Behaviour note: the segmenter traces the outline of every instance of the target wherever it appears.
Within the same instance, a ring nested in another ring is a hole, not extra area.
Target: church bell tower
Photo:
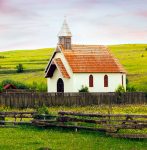
[[[66,18],[63,23],[62,27],[58,35],[58,44],[60,44],[65,48],[63,49],[71,50],[71,39],[72,35],[69,28],[67,23],[66,20]]]

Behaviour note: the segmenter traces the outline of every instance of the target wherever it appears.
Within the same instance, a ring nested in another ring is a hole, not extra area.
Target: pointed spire
[[[71,37],[72,35],[70,30],[66,21],[66,18],[65,18],[61,29],[59,33],[58,34],[59,37],[67,37],[65,36]]]

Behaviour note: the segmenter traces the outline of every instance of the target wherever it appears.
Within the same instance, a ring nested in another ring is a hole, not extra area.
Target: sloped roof
[[[71,68],[74,73],[116,73],[121,72],[119,73],[124,73],[126,72],[116,58],[109,52],[108,48],[104,46],[94,45],[72,45],[72,50],[64,50],[62,46],[61,48],[63,53]]]
[[[58,34],[59,37],[66,36],[70,36],[71,38],[72,35],[67,23],[65,19],[62,26],[62,27],[59,33]]]
[[[15,86],[11,84],[8,84],[4,86],[3,89],[12,89],[10,88],[15,89],[17,88]]]
[[[68,75],[67,71],[60,58],[55,59],[54,61],[57,66],[57,67],[61,73],[64,78],[70,78],[69,73]]]

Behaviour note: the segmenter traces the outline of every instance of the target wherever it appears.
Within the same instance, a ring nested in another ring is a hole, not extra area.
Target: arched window
[[[104,87],[108,87],[108,76],[106,74],[104,77]]]
[[[123,74],[122,76],[122,87],[123,85]]]
[[[89,78],[89,87],[93,87],[93,75],[90,75]]]
[[[57,82],[57,92],[64,92],[64,83],[62,79],[60,77]]]

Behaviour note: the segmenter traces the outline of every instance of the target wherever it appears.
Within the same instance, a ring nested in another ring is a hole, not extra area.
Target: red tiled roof
[[[15,86],[11,84],[8,84],[4,86],[3,89],[8,89],[13,88],[11,89],[16,89],[16,87]]]
[[[64,78],[70,78],[69,74],[67,72],[66,68],[65,68],[63,63],[62,62],[60,58],[58,58],[54,60],[55,64],[56,64],[58,69],[59,69],[62,74]]]
[[[121,65],[115,57],[109,52],[108,48],[104,46],[92,45],[72,45],[72,50],[64,50],[63,47],[61,47],[64,55],[68,62],[71,68],[74,73],[97,73],[99,72],[103,73],[107,73],[111,72],[113,73],[124,72],[125,74],[125,71]]]

